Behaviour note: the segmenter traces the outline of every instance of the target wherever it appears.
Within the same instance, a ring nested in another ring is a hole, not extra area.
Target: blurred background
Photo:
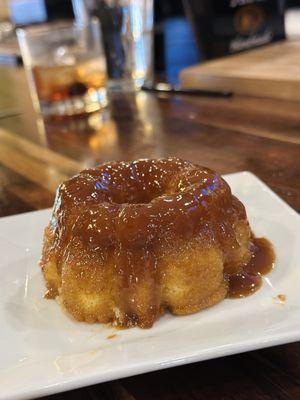
[[[287,31],[288,35],[297,35],[300,31],[300,23],[297,18],[297,7],[300,7],[300,0],[242,1],[176,0],[154,0],[154,20],[153,24],[154,42],[154,71],[171,83],[178,83],[178,73],[182,68],[205,60],[248,49],[271,41],[280,40],[285,37],[284,24],[284,17],[286,17]],[[94,15],[99,16],[103,26],[108,25],[110,16],[103,8],[103,2],[94,0],[23,0],[0,0],[0,63],[11,64],[21,63],[21,57],[18,49],[15,32],[15,28],[58,21],[70,21],[76,19],[85,20]],[[237,37],[241,38],[252,37],[247,43],[241,43]]]
[[[235,69],[234,64],[212,64],[208,62],[273,43],[300,38],[300,0],[97,0],[0,0],[0,65],[13,66],[24,66],[34,109],[44,117],[81,115],[107,109],[108,103],[108,93],[119,92],[128,93],[141,90],[197,94],[203,96],[225,97],[243,88],[245,94],[252,94],[253,88],[229,82],[227,71]],[[221,77],[222,85],[210,84],[206,65],[219,67],[216,81],[220,79],[220,70],[224,71]],[[265,72],[269,67],[266,63],[258,67]],[[268,49],[264,57],[270,60]],[[257,61],[263,59],[258,52]],[[244,66],[252,60],[245,59]],[[286,51],[283,47],[280,51],[285,55]],[[276,49],[277,60],[281,57]]]

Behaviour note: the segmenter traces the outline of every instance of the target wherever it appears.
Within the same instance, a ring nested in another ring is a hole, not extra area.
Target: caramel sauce
[[[112,334],[108,336],[107,335],[107,339],[112,339],[116,337],[118,335],[116,334]]]
[[[262,284],[262,276],[270,272],[274,266],[275,256],[273,248],[270,242],[264,238],[252,238],[251,257],[248,263],[244,265],[241,271],[235,274],[227,275],[228,283],[228,289],[227,298],[239,298],[249,296],[258,290]]]
[[[54,298],[58,295],[57,290],[53,289],[55,288],[50,288],[45,292],[44,297],[46,299],[56,299]]]
[[[277,298],[278,298],[279,301],[284,302],[286,301],[286,295],[284,294],[278,294]]]

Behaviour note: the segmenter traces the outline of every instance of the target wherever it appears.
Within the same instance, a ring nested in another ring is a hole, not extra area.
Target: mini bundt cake
[[[151,327],[160,314],[167,310],[176,315],[189,314],[218,303],[226,296],[228,285],[226,275],[238,272],[251,258],[251,233],[243,204],[232,193],[227,183],[216,172],[180,159],[169,158],[165,159],[107,163],[92,169],[87,169],[63,183],[58,188],[51,221],[45,230],[43,251],[40,263],[48,287],[47,298],[56,298],[76,320],[90,322],[111,322],[115,325],[126,327],[134,326]]]

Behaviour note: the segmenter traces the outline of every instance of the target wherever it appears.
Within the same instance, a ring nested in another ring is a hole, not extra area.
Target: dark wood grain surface
[[[246,170],[253,172],[265,182],[281,197],[296,210],[300,212],[300,103],[286,101],[235,96],[230,99],[218,99],[183,96],[155,95],[143,93],[111,96],[110,107],[106,112],[75,119],[44,121],[33,112],[23,69],[1,67],[0,72],[0,217],[52,206],[56,187],[64,179],[76,173],[83,168],[108,160],[127,160],[146,157],[180,156],[225,173]],[[133,377],[48,397],[54,400],[96,400],[164,400],[175,399],[194,400],[199,399],[246,400],[250,399],[269,400],[277,399],[290,400],[300,399],[300,343],[290,344]]]

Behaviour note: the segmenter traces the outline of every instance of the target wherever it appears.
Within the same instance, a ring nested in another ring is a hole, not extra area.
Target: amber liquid
[[[102,61],[97,59],[92,59],[79,62],[71,65],[35,66],[32,69],[32,78],[36,89],[39,102],[42,109],[48,107],[56,102],[61,103],[61,110],[63,110],[63,105],[75,99],[83,99],[82,106],[84,111],[90,111],[86,109],[94,103],[94,107],[101,106],[102,93],[104,93],[107,79],[106,73],[103,69]],[[80,106],[77,110],[80,111]]]
[[[253,245],[251,251],[252,254],[249,262],[244,266],[240,272],[231,275],[227,275],[228,283],[228,292],[227,297],[232,298],[238,298],[245,297],[252,294],[260,288],[262,284],[262,276],[268,273],[273,269],[275,258],[275,254],[272,246],[268,240],[264,238],[254,238],[252,241]]]

